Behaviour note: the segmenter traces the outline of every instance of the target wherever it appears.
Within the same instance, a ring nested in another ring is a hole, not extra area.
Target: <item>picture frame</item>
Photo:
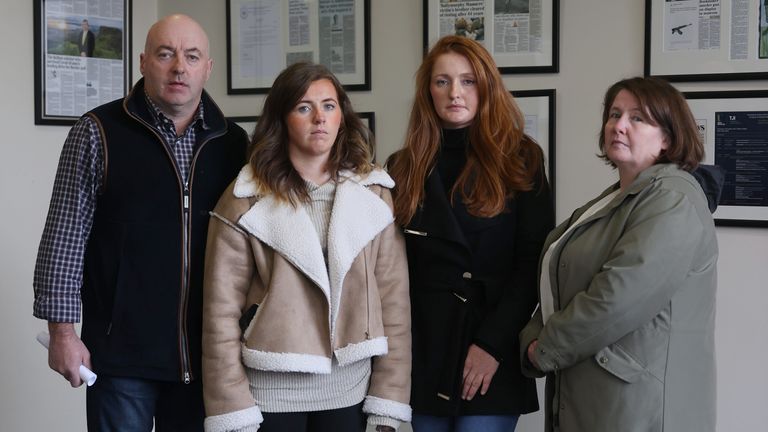
[[[768,17],[764,1],[721,0],[645,0],[644,76],[656,76],[675,82],[692,81],[747,80],[768,79]]]
[[[768,152],[768,90],[757,91],[721,91],[683,92],[686,98],[696,121],[705,149],[705,158],[704,163],[717,165],[725,170],[725,182],[720,203],[714,214],[716,226],[768,227],[768,163],[766,159]]]
[[[259,118],[259,116],[230,116],[226,118],[231,122],[233,122],[245,130],[249,138],[249,140],[252,135]]]
[[[85,2],[74,0],[33,0],[34,10],[34,63],[35,101],[34,124],[39,125],[73,125],[82,114],[95,107],[125,96],[130,89],[131,57],[131,0],[105,0]]]
[[[545,169],[552,196],[553,206],[555,202],[556,164],[556,89],[537,89],[535,90],[518,90],[510,91],[525,117],[525,133],[539,144],[544,154]]]
[[[347,91],[371,90],[370,19],[370,0],[311,0],[295,5],[288,2],[257,0],[226,0],[227,68],[227,94],[262,94],[267,93],[277,75],[288,65],[301,61],[309,61],[325,65],[339,80]]]
[[[365,112],[357,112],[358,115],[374,136],[375,136],[375,113],[370,111]]]
[[[501,74],[546,73],[559,73],[559,0],[423,0],[424,55],[440,37],[452,34],[462,35],[480,41],[494,58]],[[504,34],[504,38],[496,37]]]

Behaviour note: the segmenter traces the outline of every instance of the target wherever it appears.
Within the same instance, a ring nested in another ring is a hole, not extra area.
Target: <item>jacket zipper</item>
[[[370,274],[368,270],[368,261],[365,248],[363,254],[365,267],[366,281],[366,294],[367,316],[367,327],[365,332],[366,340],[370,339],[371,318],[371,314],[370,285]]]
[[[165,140],[155,129],[152,125],[130,111],[126,110],[129,115],[146,126],[151,133],[155,135],[162,144],[167,155],[172,163],[179,185],[183,185],[182,197],[182,284],[180,296],[178,316],[181,375],[182,381],[188,385],[194,377],[191,372],[187,324],[187,315],[189,299],[189,279],[190,241],[191,223],[189,215],[191,206],[191,184],[194,177],[194,170],[197,158],[200,153],[207,143],[211,140],[225,135],[226,131],[212,135],[203,140],[194,153],[190,164],[188,181],[183,183],[176,158],[171,153]]]
[[[186,323],[189,294],[189,234],[191,227],[189,214],[190,210],[190,192],[188,182],[185,182],[183,193],[183,218],[182,241],[182,287],[180,299],[179,325],[183,382],[188,385],[191,381],[187,327]]]
[[[197,158],[207,143],[211,140],[219,137],[225,135],[225,133],[221,133],[210,136],[201,142],[194,154],[190,163],[188,180],[184,183],[183,196],[183,232],[182,237],[183,241],[182,248],[183,271],[182,278],[182,289],[180,301],[179,320],[179,327],[180,347],[182,371],[182,379],[185,384],[189,384],[194,377],[191,372],[187,322],[190,285],[190,265],[191,247],[190,243],[191,231],[191,220],[190,216],[191,208],[191,184],[193,184],[195,168]],[[177,175],[180,180],[180,175],[177,167]],[[172,158],[176,168],[175,158]]]

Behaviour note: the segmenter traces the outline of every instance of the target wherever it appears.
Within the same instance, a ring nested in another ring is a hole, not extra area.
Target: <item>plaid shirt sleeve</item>
[[[93,119],[87,116],[80,119],[71,129],[63,147],[55,179],[47,218],[38,251],[33,280],[34,293],[33,316],[52,322],[79,322],[81,309],[80,292],[82,283],[85,246],[92,226],[97,193],[101,185],[104,173],[104,151],[98,129]]]

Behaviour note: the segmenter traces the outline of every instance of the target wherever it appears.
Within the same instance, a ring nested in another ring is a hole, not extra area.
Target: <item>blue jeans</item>
[[[154,426],[156,432],[195,431],[203,431],[204,412],[201,381],[197,380],[189,384],[132,378],[114,377],[101,374],[93,386],[87,388],[86,401],[88,431],[111,432],[150,432]]]
[[[519,419],[519,415],[480,415],[447,417],[443,417],[415,414],[413,414],[411,424],[414,432],[513,432]]]

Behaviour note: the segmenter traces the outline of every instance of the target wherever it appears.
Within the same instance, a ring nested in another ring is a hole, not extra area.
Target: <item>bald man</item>
[[[152,431],[194,431],[203,430],[204,414],[200,379],[202,278],[208,213],[245,162],[246,132],[227,120],[203,88],[213,70],[208,38],[198,23],[186,15],[172,15],[160,20],[150,28],[140,60],[141,78],[126,97],[101,106],[83,115],[70,131],[63,147],[34,273],[34,316],[47,321],[51,337],[48,364],[74,387],[83,385],[77,370],[82,363],[99,374],[97,382],[87,390],[87,421],[89,431]],[[83,313],[80,338],[73,327]]]

